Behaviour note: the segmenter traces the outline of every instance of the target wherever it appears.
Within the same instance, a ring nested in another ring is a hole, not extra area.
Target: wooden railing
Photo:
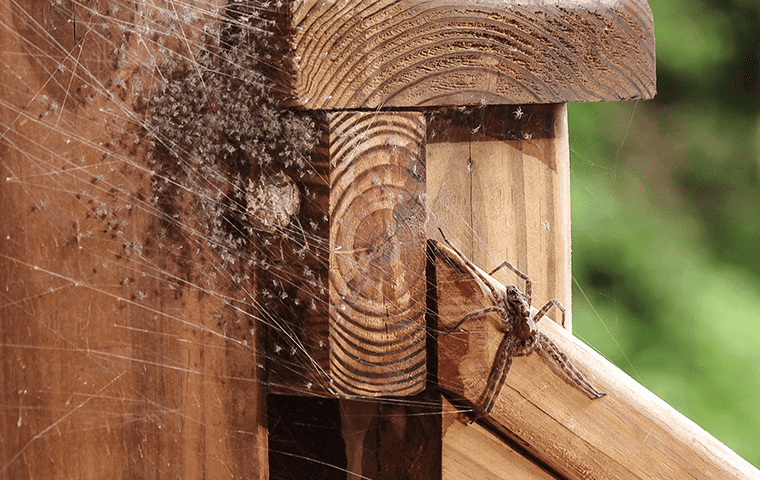
[[[566,102],[647,99],[656,94],[652,16],[645,1],[448,1],[331,1],[271,2],[265,10],[281,44],[271,59],[282,107],[309,113],[321,139],[309,158],[311,174],[302,178],[284,168],[267,188],[299,188],[285,212],[297,252],[268,233],[249,240],[255,263],[226,258],[222,270],[213,244],[189,212],[196,198],[156,168],[142,143],[126,141],[117,126],[146,114],[146,96],[135,92],[161,77],[149,67],[161,43],[189,56],[203,33],[225,21],[223,4],[93,6],[58,1],[35,10],[30,3],[2,1],[1,145],[2,151],[0,275],[3,280],[0,478],[268,478],[271,444],[281,423],[265,418],[282,394],[333,403],[332,420],[343,441],[328,445],[345,460],[309,460],[354,478],[758,478],[757,471],[549,320],[538,326],[607,397],[593,401],[566,383],[535,355],[517,358],[491,413],[475,423],[459,409],[477,406],[502,335],[486,322],[468,325],[463,334],[439,335],[465,314],[487,304],[484,287],[429,250],[428,239],[442,240],[439,227],[474,265],[488,269],[507,259],[533,279],[533,305],[557,298],[567,309],[566,329],[571,326],[569,157]],[[298,300],[284,306],[264,285],[294,281],[300,286],[278,293]],[[157,28],[180,18],[173,35]],[[157,176],[175,197],[157,193]],[[504,284],[520,283],[514,277],[499,277]]]

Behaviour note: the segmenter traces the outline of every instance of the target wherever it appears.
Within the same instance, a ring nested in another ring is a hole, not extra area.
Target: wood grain
[[[727,478],[759,479],[760,472],[751,465],[600,356],[552,322],[540,321],[538,326],[569,358],[591,382],[608,396],[593,401],[557,376],[537,355],[516,358],[501,394],[491,414],[483,420],[492,428],[529,452],[537,461],[568,479],[695,479]],[[439,385],[445,391],[471,405],[478,402],[502,335],[486,321],[461,328],[463,332],[444,336],[439,333]],[[452,325],[468,312],[490,304],[484,294],[483,285],[462,269],[455,257],[444,245],[438,244],[435,250],[438,308],[441,329]],[[493,286],[503,292],[504,286],[489,278]]]
[[[651,12],[645,0],[605,1],[554,0],[546,2],[508,1],[399,1],[385,0],[373,2],[304,0],[291,2],[289,15],[292,49],[293,104],[316,109],[581,102],[586,101],[613,101],[652,98],[655,92],[654,36]]]
[[[533,280],[533,304],[541,305],[552,298],[558,299],[567,309],[566,328],[570,329],[572,324],[570,225],[569,151],[567,143],[567,113],[564,105],[533,105],[520,107],[508,106],[493,106],[465,110],[453,109],[428,111],[428,208],[429,214],[428,237],[441,240],[437,227],[442,227],[451,241],[469,258],[489,271],[504,260],[508,260]],[[500,273],[497,278],[510,283],[518,282],[516,277]]]
[[[476,423],[470,423],[467,416],[458,412],[452,404],[443,400],[443,418],[442,439],[443,449],[442,464],[443,478],[447,480],[500,480],[504,478],[518,478],[522,480],[548,480],[557,478],[552,471],[535,462],[533,458],[513,443],[506,442],[483,425]]]
[[[426,367],[425,342],[425,184],[424,115],[417,113],[337,113],[329,115],[330,133],[330,368],[334,389],[344,395],[408,395],[424,389]]]
[[[285,170],[295,182],[301,192],[306,192],[294,223],[304,236],[278,233],[268,235],[260,250],[269,264],[278,267],[259,269],[260,281],[259,287],[273,292],[276,286],[280,293],[260,300],[266,315],[277,320],[270,324],[267,335],[267,383],[269,393],[292,395],[313,395],[334,397],[328,390],[329,384],[329,236],[330,221],[328,216],[330,191],[329,128],[324,112],[312,112],[312,117],[319,132],[319,143],[309,154],[308,161],[313,174],[303,175],[296,169]]]
[[[184,209],[173,225],[188,235],[183,242],[162,244],[161,233],[165,216],[152,205],[151,167],[140,146],[131,141],[122,144],[113,112],[131,110],[133,101],[111,82],[116,76],[112,53],[114,45],[125,48],[127,58],[137,61],[141,54],[136,36],[127,35],[121,25],[109,24],[78,3],[76,12],[71,2],[0,2],[0,38],[0,152],[2,176],[0,183],[0,290],[0,403],[0,478],[178,478],[268,478],[262,349],[258,346],[251,299],[225,304],[224,299],[241,298],[239,287],[222,280],[209,284],[203,269],[212,264],[213,255],[204,239],[186,233],[203,229]],[[109,2],[117,21],[137,12],[146,4],[126,5],[116,14],[116,2]],[[177,206],[189,205],[188,195],[177,198]],[[77,19],[89,22],[90,28],[76,28]],[[130,72],[136,67],[130,63],[121,67]]]

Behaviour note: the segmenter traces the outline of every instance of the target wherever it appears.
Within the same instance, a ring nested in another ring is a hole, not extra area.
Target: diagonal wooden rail
[[[545,320],[537,324],[539,331],[549,337],[592,382],[608,395],[594,401],[564,381],[536,354],[516,358],[506,384],[491,413],[482,422],[511,441],[538,465],[569,479],[709,479],[714,478],[759,479],[760,472],[705,431],[647,390],[626,374],[553,322]],[[446,245],[434,242],[439,323],[439,386],[451,397],[472,405],[479,401],[502,334],[486,321],[462,326],[463,334],[444,335],[445,330],[469,312],[491,304],[480,281],[475,278]],[[468,425],[469,417],[462,415],[458,422],[443,428],[444,449],[480,451],[480,444],[488,451],[494,451],[482,437],[481,427]],[[495,289],[504,292],[505,286],[481,271]],[[457,470],[454,465],[448,464],[444,453],[444,469]],[[471,456],[469,460],[478,465],[479,453]],[[471,435],[462,433],[462,429],[474,431]],[[450,478],[468,478],[453,473]],[[515,448],[504,446],[508,453]]]

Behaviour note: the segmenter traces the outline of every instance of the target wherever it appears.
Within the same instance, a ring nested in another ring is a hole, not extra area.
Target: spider
[[[595,388],[589,382],[549,338],[536,330],[536,323],[547,314],[553,306],[561,311],[563,327],[565,320],[565,310],[558,300],[552,298],[532,318],[530,313],[532,286],[532,280],[506,260],[488,274],[492,275],[499,270],[506,268],[512,271],[525,281],[525,292],[520,291],[515,285],[508,285],[504,292],[499,292],[469,260],[451,244],[441,230],[444,241],[472,275],[482,281],[488,289],[490,299],[494,305],[467,313],[446,335],[457,330],[466,322],[485,318],[491,313],[498,313],[497,329],[504,334],[496,353],[479,406],[478,419],[490,413],[504,385],[514,357],[531,355],[534,351],[557,373],[567,382],[580,390],[591,399],[597,399],[606,395]]]

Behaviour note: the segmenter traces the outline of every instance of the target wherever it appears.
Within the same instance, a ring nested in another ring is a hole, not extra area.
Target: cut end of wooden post
[[[425,219],[425,117],[418,113],[340,113],[329,115],[331,171],[330,176],[330,370],[334,391],[347,396],[411,395],[424,389],[426,374],[425,331],[425,268],[426,254]]]
[[[653,19],[646,0],[596,1],[587,2],[556,0],[545,2],[506,1],[498,2],[473,2],[465,0],[434,2],[384,0],[375,2],[306,0],[292,3],[288,26],[291,32],[293,104],[312,109],[329,109],[496,104],[558,103],[647,99],[655,95],[655,57]]]

